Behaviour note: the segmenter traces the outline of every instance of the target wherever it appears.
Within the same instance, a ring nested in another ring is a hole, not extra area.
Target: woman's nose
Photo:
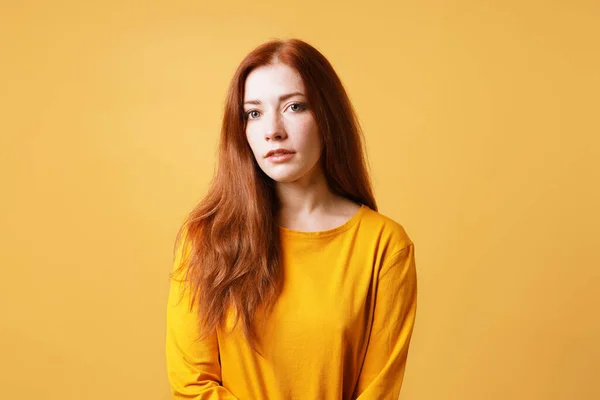
[[[265,118],[266,120],[265,134],[265,138],[267,141],[272,140],[280,140],[286,137],[285,129],[283,124],[281,115],[278,113],[272,113],[269,117]]]

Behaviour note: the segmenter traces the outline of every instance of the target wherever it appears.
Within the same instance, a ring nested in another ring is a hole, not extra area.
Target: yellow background
[[[419,310],[401,399],[511,400],[599,399],[598,364],[600,357],[600,217],[599,37],[600,3],[591,1],[346,1],[342,2],[292,1],[253,2],[103,1],[3,1],[0,13],[0,102],[1,162],[0,399],[168,399],[164,349],[165,311],[173,239],[186,213],[200,199],[212,175],[225,90],[237,64],[256,45],[271,38],[299,37],[318,47],[329,59],[346,85],[364,128],[380,211],[402,223],[416,244],[419,275]]]

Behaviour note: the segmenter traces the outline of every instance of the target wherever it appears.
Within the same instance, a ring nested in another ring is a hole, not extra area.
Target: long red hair
[[[339,195],[377,210],[363,152],[364,138],[355,112],[342,83],[330,63],[317,49],[298,39],[269,41],[257,47],[244,58],[234,74],[227,93],[218,154],[218,168],[205,197],[189,214],[177,234],[174,251],[190,248],[171,277],[184,271],[184,280],[191,291],[191,306],[200,316],[202,337],[218,328],[224,328],[228,309],[232,306],[236,316],[235,323],[241,320],[245,337],[254,349],[258,338],[256,326],[259,311],[265,311],[265,316],[277,300],[283,278],[279,227],[276,219],[280,205],[273,182],[259,167],[246,139],[243,104],[245,81],[250,72],[257,67],[279,62],[292,67],[299,73],[304,82],[309,109],[314,114],[324,146],[321,161],[328,186]]]

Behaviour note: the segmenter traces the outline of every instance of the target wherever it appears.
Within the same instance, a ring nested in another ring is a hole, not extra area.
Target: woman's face
[[[296,70],[284,64],[277,64],[259,67],[251,72],[245,81],[244,111],[246,122],[246,137],[259,166],[266,175],[278,182],[293,182],[303,178],[310,180],[313,174],[321,173],[319,160],[322,152],[322,143],[314,115],[307,101],[304,83]],[[268,151],[285,148],[293,153],[279,157],[267,157]]]

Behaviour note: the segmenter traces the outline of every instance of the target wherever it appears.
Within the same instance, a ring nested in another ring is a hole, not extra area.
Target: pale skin
[[[246,137],[260,168],[275,182],[276,192],[282,205],[278,219],[278,225],[288,229],[307,232],[328,230],[343,224],[357,212],[361,206],[332,192],[327,183],[319,162],[323,147],[315,117],[307,101],[304,83],[296,70],[281,63],[254,68],[245,81],[244,110],[247,119],[246,130]],[[295,152],[287,161],[278,163],[264,157],[270,150],[284,148]]]

